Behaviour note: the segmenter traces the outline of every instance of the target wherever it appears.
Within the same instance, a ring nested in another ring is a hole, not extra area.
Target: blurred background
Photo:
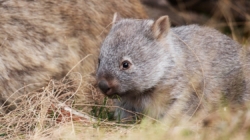
[[[169,15],[171,22],[172,26],[179,26],[189,24],[196,24],[208,26],[215,28],[226,34],[230,36],[234,39],[244,44],[250,42],[250,0],[141,0],[145,7],[147,13],[148,13],[149,17],[155,19],[163,15]]]

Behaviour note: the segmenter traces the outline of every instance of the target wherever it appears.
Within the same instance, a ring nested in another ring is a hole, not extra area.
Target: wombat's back
[[[33,90],[45,84],[51,78],[60,79],[78,62],[88,54],[92,54],[94,55],[79,65],[80,66],[74,69],[83,73],[88,73],[94,71],[94,61],[97,57],[100,43],[105,35],[106,35],[114,13],[118,12],[125,17],[144,18],[145,14],[139,1],[135,0],[124,1],[122,0],[108,0],[104,2],[97,0],[34,0],[6,0],[0,2],[0,82],[1,100],[8,98],[16,97],[16,95],[21,94],[23,90],[28,91]]]
[[[243,54],[243,50],[240,44],[233,40],[229,37],[225,35],[218,32],[217,30],[205,27],[194,25],[180,27],[173,28],[173,36],[177,37],[174,40],[180,44],[180,48],[182,54],[177,59],[184,65],[180,66],[186,71],[186,77],[188,77],[189,83],[195,92],[201,91],[200,94],[204,94],[208,101],[213,101],[211,102],[217,103],[222,102],[219,100],[225,99],[229,102],[233,102],[237,104],[243,103],[244,94],[246,94],[246,88],[245,77],[243,71],[243,67],[244,63],[242,59]]]

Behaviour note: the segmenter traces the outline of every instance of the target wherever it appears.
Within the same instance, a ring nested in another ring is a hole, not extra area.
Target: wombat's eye
[[[121,69],[124,70],[129,69],[131,65],[132,64],[128,61],[126,60],[122,62],[121,65]]]
[[[100,58],[98,58],[98,67],[100,64]]]

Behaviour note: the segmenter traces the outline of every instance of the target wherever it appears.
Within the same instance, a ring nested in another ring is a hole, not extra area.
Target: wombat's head
[[[113,26],[109,34],[106,38],[101,47],[98,69],[96,75],[99,87],[105,95],[110,97],[114,97],[114,95],[123,96],[136,96],[145,92],[153,88],[159,82],[165,71],[167,51],[168,47],[166,38],[168,34],[170,26],[169,20],[167,16],[164,16],[155,21],[151,20],[123,19],[118,19],[115,14],[113,21]]]

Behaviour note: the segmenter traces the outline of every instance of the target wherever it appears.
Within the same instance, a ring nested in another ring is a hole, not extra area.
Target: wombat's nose
[[[110,88],[106,80],[101,80],[98,84],[98,85],[102,92],[106,94],[110,89]]]

